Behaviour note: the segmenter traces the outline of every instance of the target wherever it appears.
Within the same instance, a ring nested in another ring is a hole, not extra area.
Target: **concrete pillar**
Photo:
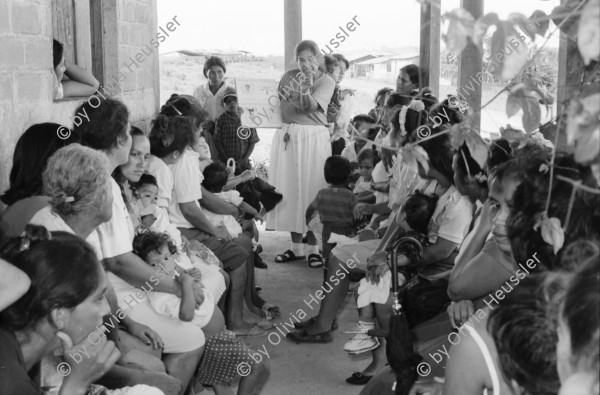
[[[468,103],[470,107],[474,110],[472,121],[472,125],[479,131],[481,124],[480,108],[482,104],[482,84],[474,84],[469,82],[477,78],[477,73],[482,72],[482,55],[476,46],[470,40],[467,45],[460,54],[458,58],[458,79],[457,83],[458,91]],[[484,0],[461,0],[461,7],[470,12],[476,20],[483,15],[484,5]],[[467,84],[469,85],[469,94],[463,94],[464,90],[460,89]],[[474,91],[471,91],[471,86],[475,87]]]
[[[285,62],[286,70],[288,70],[296,68],[295,55],[294,51],[295,47],[302,39],[302,0],[284,0],[284,29],[285,51]]]
[[[419,66],[427,71],[421,86],[430,88],[435,96],[439,96],[440,58],[440,43],[441,5],[440,7],[441,0],[432,0],[421,3],[421,11],[420,22],[421,26],[420,33],[420,53]]]

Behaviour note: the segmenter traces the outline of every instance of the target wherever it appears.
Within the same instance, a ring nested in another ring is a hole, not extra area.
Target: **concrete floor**
[[[356,371],[360,371],[369,364],[371,354],[367,353],[359,356],[351,356],[343,351],[343,345],[353,335],[341,333],[353,329],[358,319],[356,308],[352,294],[348,292],[343,309],[339,317],[339,330],[334,332],[334,342],[327,344],[297,344],[289,341],[275,328],[270,336],[249,338],[247,342],[252,349],[268,353],[271,374],[260,395],[357,395],[363,387],[346,384],[345,379]],[[312,310],[303,300],[310,301],[311,296],[322,284],[322,269],[310,269],[305,261],[297,261],[281,264],[274,263],[274,257],[289,248],[289,233],[261,231],[260,242],[264,249],[261,255],[263,259],[269,266],[267,270],[256,269],[257,282],[263,289],[261,295],[267,301],[280,307],[283,315],[275,322],[295,322],[292,314],[298,317],[300,308],[309,316],[316,315],[319,306],[315,303],[311,303]],[[288,327],[277,325],[285,335]]]

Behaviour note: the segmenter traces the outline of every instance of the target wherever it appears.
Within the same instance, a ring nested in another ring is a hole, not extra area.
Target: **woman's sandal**
[[[310,254],[308,257],[308,266],[311,268],[319,268],[323,267],[323,258],[318,254]]]
[[[264,303],[261,309],[263,313],[263,318],[264,318],[268,320],[272,320],[276,317],[280,316],[280,311],[279,307],[268,303]]]
[[[304,255],[300,256],[296,256],[291,250],[287,250],[282,254],[276,256],[275,261],[277,263],[281,263],[290,262],[292,261],[304,259],[305,257]]]

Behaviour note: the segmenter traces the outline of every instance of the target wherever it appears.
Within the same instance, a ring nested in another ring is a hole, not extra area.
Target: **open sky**
[[[176,15],[181,25],[160,47],[160,53],[166,53],[182,49],[248,50],[257,55],[284,55],[283,16],[283,0],[157,0],[159,26],[163,26]],[[355,17],[360,24],[338,48],[339,52],[398,47],[418,46],[420,9],[419,3],[415,0],[303,0],[303,38],[314,40],[322,47],[339,32],[339,28]],[[553,8],[559,4],[559,0],[486,0],[485,12],[497,12],[501,19],[506,19],[510,12],[519,12],[528,16],[538,8],[549,14]],[[460,0],[442,0],[442,14],[460,6]],[[557,38],[550,41],[549,46],[558,46]]]

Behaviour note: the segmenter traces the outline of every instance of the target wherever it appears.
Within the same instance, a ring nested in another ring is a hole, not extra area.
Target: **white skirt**
[[[267,229],[282,231],[305,233],[307,229],[305,214],[307,208],[314,198],[319,190],[327,186],[324,175],[324,165],[326,160],[331,154],[331,147],[329,131],[325,126],[315,125],[283,124],[282,128],[277,130],[273,138],[269,166],[269,183],[275,187],[283,196],[282,201],[271,211],[266,215]],[[283,142],[286,132],[290,135],[287,145]]]

